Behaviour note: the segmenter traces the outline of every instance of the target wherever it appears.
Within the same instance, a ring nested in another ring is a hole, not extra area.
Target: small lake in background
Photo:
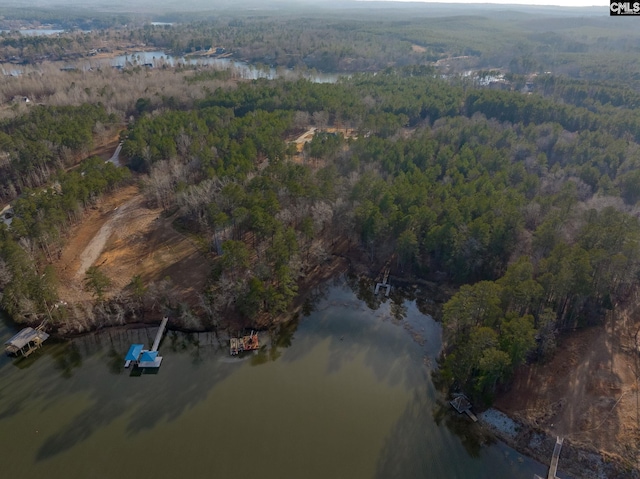
[[[49,29],[43,28],[45,29],[22,29],[16,30],[21,34],[27,36],[44,36],[53,35],[66,32],[65,30],[59,29]],[[0,33],[9,33],[9,30],[0,30]]]
[[[324,73],[313,71],[300,71],[256,65],[227,58],[196,56],[174,56],[159,50],[157,51],[142,51],[110,58],[84,58],[75,62],[53,62],[46,65],[58,65],[62,69],[72,70],[77,69],[86,71],[92,69],[103,68],[107,66],[121,68],[150,65],[154,68],[161,68],[166,65],[172,67],[180,65],[199,65],[220,70],[230,70],[233,77],[247,80],[284,78],[294,80],[300,78],[305,78],[315,83],[336,83],[340,77],[348,77],[348,74]],[[0,73],[5,75],[18,76],[26,72],[38,71],[40,64],[21,65],[6,63],[0,63]]]
[[[62,478],[152,478],[250,476],[279,479],[373,478],[432,479],[532,479],[534,472],[546,478],[546,468],[503,445],[480,446],[469,431],[474,427],[469,421],[452,413],[432,384],[430,374],[441,343],[441,326],[420,311],[420,299],[395,297],[382,299],[373,297],[368,284],[342,278],[317,289],[307,307],[308,315],[280,330],[259,353],[230,358],[227,343],[212,333],[187,334],[168,331],[159,348],[164,360],[157,374],[136,375],[122,365],[130,343],[152,343],[156,328],[103,331],[68,341],[48,341],[43,348],[25,360],[0,356],[0,427],[3,451],[3,476]],[[0,324],[0,342],[6,341],[16,331],[3,320]],[[261,333],[261,342],[268,338],[268,333]]]
[[[212,66],[220,70],[232,70],[236,76],[244,79],[253,80],[261,78],[271,79],[282,78],[297,78],[301,76],[317,83],[334,83],[342,76],[349,76],[332,73],[309,72],[303,73],[283,68],[275,68],[263,65],[259,66],[227,58],[200,56],[175,56],[159,51],[152,51],[134,52],[130,54],[117,56],[109,60],[111,66],[121,67],[150,64],[157,68],[166,64],[173,67],[179,64],[188,65],[195,65]]]

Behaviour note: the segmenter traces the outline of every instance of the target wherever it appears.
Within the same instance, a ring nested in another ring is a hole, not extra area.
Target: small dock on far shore
[[[384,271],[383,281],[376,284],[374,294],[378,294],[380,289],[382,288],[386,288],[385,296],[389,297],[391,286],[388,282],[387,283],[390,271],[390,268],[386,268],[385,273]]]
[[[460,394],[451,401],[450,400],[450,404],[459,414],[465,413],[470,417],[473,422],[477,422],[478,420],[474,413],[471,410],[471,404],[468,398],[464,395]]]

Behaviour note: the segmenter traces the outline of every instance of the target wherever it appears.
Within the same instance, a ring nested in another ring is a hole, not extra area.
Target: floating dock
[[[461,394],[454,398],[450,403],[453,408],[460,414],[465,413],[471,418],[473,422],[477,422],[478,420],[476,416],[471,412],[471,404],[467,397]]]
[[[40,329],[41,328],[36,329],[29,327],[23,329],[11,338],[5,343],[5,351],[7,355],[27,357],[42,346],[42,343],[49,338],[49,334]]]
[[[236,355],[244,351],[259,350],[259,343],[258,334],[252,331],[250,335],[237,338],[230,338],[230,355]]]
[[[162,362],[162,357],[158,355],[158,348],[168,321],[168,317],[164,317],[156,334],[156,336],[151,350],[145,350],[143,344],[132,344],[129,349],[125,357],[125,368],[128,368],[132,364],[140,368],[159,368]]]

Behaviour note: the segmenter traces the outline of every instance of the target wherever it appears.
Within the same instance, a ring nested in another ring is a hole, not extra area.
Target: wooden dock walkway
[[[559,459],[560,454],[563,444],[564,438],[557,437],[556,442],[552,456],[551,462],[548,474],[547,479],[558,479],[556,473],[557,475],[557,470]],[[536,474],[533,479],[544,479]]]
[[[168,321],[168,317],[164,317],[161,323],[158,331],[155,338],[151,351],[157,351],[164,332],[164,330],[166,326]]]
[[[390,268],[387,268],[384,273],[383,276],[383,281],[376,284],[374,294],[378,294],[380,288],[386,288],[386,291],[385,296],[389,297],[391,285],[387,283],[390,270]]]
[[[553,453],[550,467],[548,475],[548,479],[556,479],[557,467],[558,467],[559,457],[561,450],[564,438],[557,437],[557,438]]]

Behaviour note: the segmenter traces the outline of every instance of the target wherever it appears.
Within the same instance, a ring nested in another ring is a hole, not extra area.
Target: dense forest
[[[175,223],[199,240],[213,264],[200,305],[168,305],[176,308],[193,307],[213,324],[230,312],[247,322],[274,318],[289,309],[305,274],[344,247],[373,270],[390,261],[397,275],[452,284],[457,291],[442,308],[445,341],[440,370],[441,382],[487,401],[524,361],[551,357],[559,333],[598,322],[631,293],[639,278],[640,124],[638,82],[634,56],[620,69],[616,62],[630,53],[631,43],[617,43],[626,27],[603,38],[601,19],[557,18],[563,34],[543,35],[541,19],[499,24],[504,36],[488,41],[498,21],[474,17],[400,21],[393,16],[377,23],[344,16],[328,22],[294,16],[277,20],[246,15],[171,26],[138,25],[50,38],[0,34],[1,55],[24,58],[94,48],[103,41],[138,43],[183,54],[221,46],[246,59],[281,66],[357,72],[334,83],[282,79],[246,81],[198,66],[147,70],[138,66],[120,71],[32,72],[0,86],[8,103],[17,95],[29,95],[41,104],[7,106],[0,124],[0,201],[11,204],[15,216],[11,226],[0,224],[0,286],[2,307],[19,323],[49,316],[58,300],[51,262],[58,255],[71,226],[81,221],[85,210],[135,175],[149,203],[176,217]],[[96,138],[120,129],[127,169],[87,156]],[[498,68],[507,75],[499,89],[485,88],[468,76],[442,73],[450,66],[435,62],[463,57],[458,68]],[[87,279],[102,303],[105,281],[94,268]],[[131,309],[139,308],[145,287],[132,278]],[[312,127],[314,136],[299,152],[292,140]],[[578,41],[572,31],[586,23],[593,28]],[[65,321],[65,307],[53,310],[53,324]],[[525,23],[530,29],[520,42],[512,41]]]

